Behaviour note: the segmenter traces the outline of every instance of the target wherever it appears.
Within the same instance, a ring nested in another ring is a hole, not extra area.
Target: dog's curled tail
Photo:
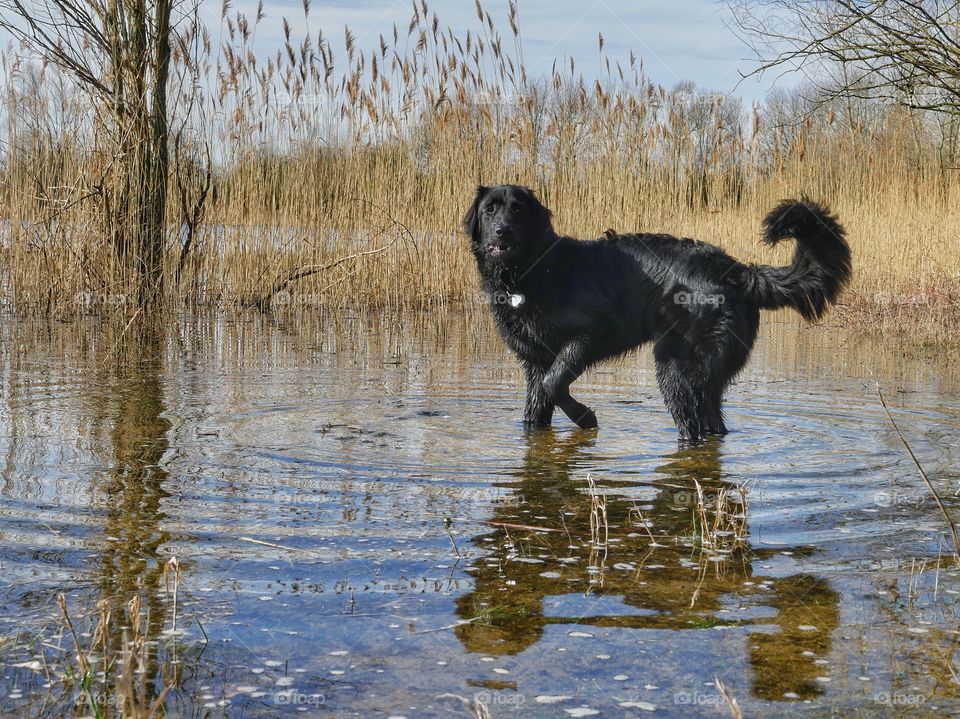
[[[768,213],[763,222],[765,244],[774,245],[786,238],[794,238],[796,242],[792,263],[788,266],[750,265],[747,274],[747,293],[764,309],[794,308],[807,320],[815,320],[822,316],[835,301],[851,278],[851,255],[843,228],[827,208],[804,198],[800,200],[784,200]]]

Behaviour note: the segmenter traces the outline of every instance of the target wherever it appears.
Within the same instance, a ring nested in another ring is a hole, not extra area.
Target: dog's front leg
[[[562,347],[544,378],[543,385],[548,397],[577,425],[585,429],[598,427],[597,418],[593,411],[573,398],[569,392],[570,385],[579,377],[586,368],[586,356],[584,342],[580,340],[572,340]]]
[[[548,395],[543,383],[547,368],[529,363],[525,363],[527,386],[526,404],[524,414],[524,424],[528,426],[549,426],[551,423],[555,405]]]

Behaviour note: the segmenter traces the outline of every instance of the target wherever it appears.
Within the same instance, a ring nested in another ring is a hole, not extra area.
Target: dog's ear
[[[473,203],[463,219],[463,227],[465,231],[471,239],[471,243],[476,246],[480,244],[479,209],[480,205],[490,189],[482,185],[478,185]]]
[[[534,191],[530,188],[524,187],[523,189],[527,197],[525,198],[531,208],[535,210],[538,215],[541,222],[545,227],[552,229],[552,211],[547,208],[539,199]]]

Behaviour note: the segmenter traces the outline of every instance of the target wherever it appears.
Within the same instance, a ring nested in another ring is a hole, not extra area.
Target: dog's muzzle
[[[495,257],[508,253],[513,249],[510,242],[512,238],[512,233],[502,225],[498,225],[493,228],[492,233],[494,237],[487,247],[487,252],[490,256]]]

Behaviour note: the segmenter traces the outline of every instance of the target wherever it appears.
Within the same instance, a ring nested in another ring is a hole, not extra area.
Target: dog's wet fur
[[[820,318],[835,301],[851,276],[851,257],[843,228],[826,208],[808,200],[784,200],[763,219],[764,241],[771,246],[788,237],[797,240],[790,266],[745,265],[711,244],[662,234],[620,234],[610,229],[597,241],[580,241],[554,233],[550,212],[528,188],[514,185],[480,186],[463,222],[500,334],[526,370],[527,392],[524,420],[527,425],[549,425],[556,406],[581,428],[597,427],[595,412],[571,396],[569,387],[589,366],[653,341],[657,381],[684,443],[698,442],[709,434],[726,434],[721,402],[727,387],[746,362],[757,335],[760,310],[792,307],[808,320]]]

